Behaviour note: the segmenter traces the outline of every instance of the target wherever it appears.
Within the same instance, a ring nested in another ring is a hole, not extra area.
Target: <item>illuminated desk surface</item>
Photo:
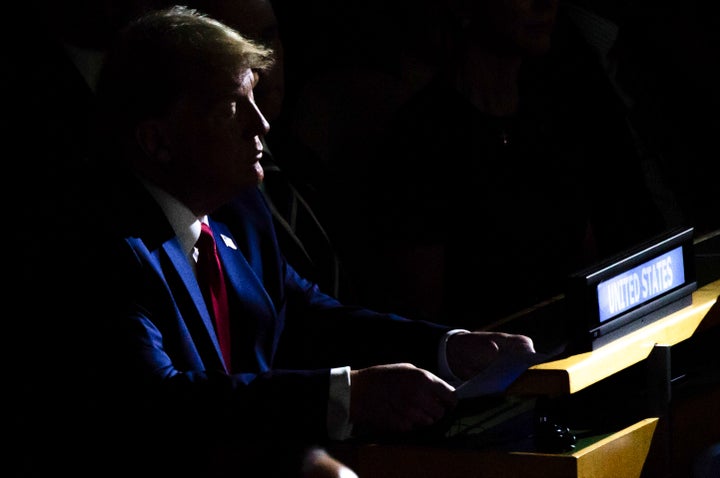
[[[562,359],[533,366],[521,375],[509,388],[507,393],[511,395],[535,395],[550,396],[575,393],[647,358],[656,345],[674,345],[691,337],[706,316],[708,320],[720,320],[720,307],[714,307],[720,294],[720,280],[715,280],[692,293],[692,305],[684,308],[602,347],[596,350],[575,355]]]

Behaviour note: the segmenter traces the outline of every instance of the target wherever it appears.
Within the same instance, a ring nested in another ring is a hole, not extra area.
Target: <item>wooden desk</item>
[[[380,478],[466,478],[470,477],[485,478],[574,478],[581,477],[604,478],[636,478],[640,477],[658,419],[649,417],[615,433],[590,437],[581,440],[574,452],[554,454],[523,452],[504,452],[488,450],[453,449],[425,446],[393,445],[367,445],[341,446],[331,449],[332,454],[353,468],[361,477]]]

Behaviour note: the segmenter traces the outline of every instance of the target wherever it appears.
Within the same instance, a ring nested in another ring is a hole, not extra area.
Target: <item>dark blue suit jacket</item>
[[[296,273],[279,250],[270,212],[261,193],[253,188],[208,218],[218,243],[229,291],[232,335],[233,373],[229,375],[220,354],[212,323],[190,264],[160,207],[139,184],[121,188],[112,207],[102,211],[111,227],[106,246],[100,247],[91,263],[97,268],[95,286],[100,286],[96,296],[101,299],[102,339],[94,342],[99,345],[101,393],[96,396],[100,411],[122,410],[118,426],[141,429],[149,423],[185,443],[231,438],[280,440],[285,439],[326,441],[326,419],[330,368],[347,365],[356,368],[385,363],[408,362],[432,370],[436,370],[438,343],[447,327],[342,304]]]

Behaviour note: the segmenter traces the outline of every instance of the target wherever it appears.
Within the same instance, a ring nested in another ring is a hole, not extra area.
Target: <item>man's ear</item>
[[[140,147],[147,156],[154,161],[163,164],[170,162],[170,154],[167,142],[163,123],[155,119],[149,119],[141,122],[136,129],[136,139]]]

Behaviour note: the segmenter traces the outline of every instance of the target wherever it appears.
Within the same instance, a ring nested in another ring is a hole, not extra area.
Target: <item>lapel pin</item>
[[[225,245],[230,248],[237,251],[237,247],[232,238],[229,237],[223,234],[220,234],[221,237]]]

